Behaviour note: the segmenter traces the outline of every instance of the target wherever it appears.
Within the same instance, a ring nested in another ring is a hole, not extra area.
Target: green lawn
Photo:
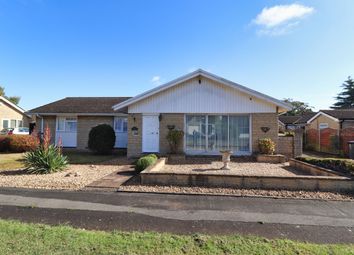
[[[67,156],[68,156],[69,162],[71,164],[97,164],[110,160],[115,159],[120,156],[118,154],[106,155],[96,155],[92,153],[88,152],[77,152],[72,151],[63,153]],[[24,168],[24,164],[22,159],[24,154],[22,153],[1,153],[0,156],[0,170],[14,170],[22,168]]]
[[[11,221],[0,220],[0,254],[102,254],[269,254],[339,254],[341,255],[354,253],[354,245],[346,245],[342,244],[334,245],[323,245],[304,243],[285,240],[271,240],[256,237],[226,236],[192,235],[183,235],[163,234],[148,232],[143,233],[139,232],[105,232],[80,230],[65,226],[58,226],[54,227],[37,224],[28,224]]]
[[[100,163],[117,158],[118,156],[118,154],[105,155],[99,155],[88,152],[87,152],[66,151],[63,153],[68,157],[70,165],[71,164],[95,164]]]
[[[5,170],[12,169],[16,170],[17,169],[23,168],[24,166],[22,159],[23,155],[22,153],[10,153],[2,154],[1,152],[0,157],[0,170]]]

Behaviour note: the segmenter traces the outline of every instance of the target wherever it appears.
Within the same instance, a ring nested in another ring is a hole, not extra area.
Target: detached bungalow
[[[169,129],[176,129],[183,130],[185,134],[179,151],[191,155],[208,155],[219,154],[219,150],[226,149],[232,149],[235,155],[249,155],[258,150],[258,139],[268,137],[278,143],[278,114],[291,109],[289,105],[281,101],[200,69],[141,94],[132,98],[68,98],[29,111],[37,115],[43,127],[47,122],[55,134],[56,139],[62,137],[63,145],[82,149],[87,147],[87,139],[90,128],[100,123],[110,123],[117,133],[116,147],[127,147],[128,157],[136,157],[144,153],[157,153],[164,154],[169,152],[169,147],[166,138]]]
[[[16,105],[4,97],[0,96],[0,130],[4,129],[5,128],[9,128],[28,127],[29,125],[30,118],[29,116],[25,114],[25,110]]]

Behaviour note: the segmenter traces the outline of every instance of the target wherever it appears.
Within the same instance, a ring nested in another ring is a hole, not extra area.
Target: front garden
[[[61,189],[78,190],[99,179],[114,172],[124,171],[125,165],[130,163],[125,156],[113,151],[113,144],[109,143],[105,143],[101,146],[96,144],[95,141],[105,141],[105,137],[91,138],[90,152],[63,151],[60,145],[54,145],[50,143],[50,133],[47,127],[43,139],[33,136],[19,136],[13,135],[0,137],[0,177],[0,186],[5,187],[31,188],[46,189]]]

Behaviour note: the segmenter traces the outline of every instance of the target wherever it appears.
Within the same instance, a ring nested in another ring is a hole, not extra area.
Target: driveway
[[[192,233],[199,232],[213,234],[248,234],[264,236],[270,238],[287,238],[315,242],[354,242],[354,202],[349,202],[259,198],[247,198],[211,196],[178,195],[131,193],[47,191],[12,189],[1,189],[0,194],[0,217],[8,219],[18,219],[30,222],[39,222],[51,224],[59,224],[66,223],[79,227],[94,229],[111,230],[115,229],[126,230],[161,231],[179,233]]]

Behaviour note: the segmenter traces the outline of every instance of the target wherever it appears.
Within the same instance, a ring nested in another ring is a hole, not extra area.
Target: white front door
[[[142,152],[159,152],[159,119],[158,115],[143,115],[143,127],[142,148]]]
[[[127,128],[127,117],[115,117],[114,120],[114,127],[116,138],[115,144],[115,148],[127,148],[128,137]]]

